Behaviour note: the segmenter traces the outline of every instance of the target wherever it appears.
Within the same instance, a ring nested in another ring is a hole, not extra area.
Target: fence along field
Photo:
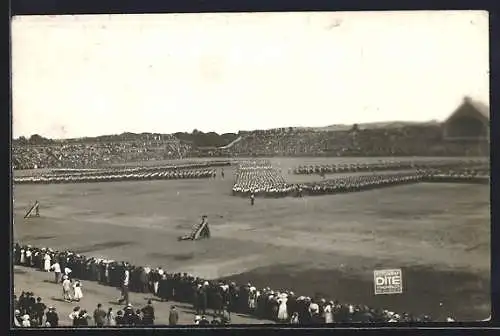
[[[458,320],[481,319],[489,315],[489,241],[490,237],[489,190],[487,186],[452,184],[420,184],[349,194],[318,197],[257,200],[254,207],[250,207],[248,200],[230,196],[233,179],[233,168],[226,167],[226,179],[186,180],[27,186],[15,186],[15,239],[29,243],[64,249],[86,250],[86,254],[126,260],[139,265],[161,265],[173,271],[189,272],[209,278],[230,278],[242,283],[250,281],[255,285],[291,289],[309,296],[319,292],[342,301],[417,313],[428,313],[435,316],[452,312]],[[405,291],[400,295],[373,295],[373,269],[403,268]],[[207,214],[213,238],[193,243],[177,242],[177,237],[188,232],[192,225],[203,214]],[[287,168],[309,162],[331,162],[337,159],[294,159],[276,158],[270,160],[281,168],[287,179]],[[39,199],[41,217],[34,222],[21,219],[28,203]],[[362,157],[351,160],[362,162]]]

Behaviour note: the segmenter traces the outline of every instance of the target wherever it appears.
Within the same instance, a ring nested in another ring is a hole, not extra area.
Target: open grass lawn
[[[350,194],[315,197],[275,199],[257,199],[254,208],[247,199],[231,196],[232,168],[226,167],[226,179],[150,181],[47,185],[15,185],[15,222],[13,227],[15,239],[34,245],[73,250],[82,254],[108,257],[141,265],[162,266],[172,271],[188,272],[209,278],[227,278],[277,289],[289,288],[300,294],[309,295],[319,292],[342,301],[377,306],[402,312],[427,313],[437,316],[451,312],[460,320],[483,319],[490,315],[490,233],[489,186],[462,184],[423,184],[402,186]],[[403,268],[404,295],[373,296],[373,269]],[[177,236],[188,233],[193,223],[199,221],[202,214],[207,214],[213,238],[205,241],[191,242],[177,242]],[[315,159],[271,159],[286,174],[288,167],[306,163]],[[39,199],[41,217],[24,220],[23,216],[29,204]]]

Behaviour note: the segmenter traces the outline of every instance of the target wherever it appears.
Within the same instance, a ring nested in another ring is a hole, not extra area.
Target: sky
[[[489,37],[487,12],[477,11],[414,12],[351,12],[113,15],[57,16],[18,16],[12,20],[12,112],[14,137],[36,134],[52,138],[68,138],[130,132],[172,133],[196,129],[221,133],[294,126],[319,127],[328,125],[386,121],[416,121],[445,120],[461,102],[466,94],[489,105]]]

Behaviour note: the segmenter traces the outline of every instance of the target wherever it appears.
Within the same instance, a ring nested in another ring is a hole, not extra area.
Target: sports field
[[[395,310],[399,312],[428,313],[435,317],[451,313],[459,320],[484,319],[490,315],[490,199],[488,186],[464,184],[424,184],[401,186],[357,193],[316,197],[273,199],[258,199],[253,208],[247,199],[231,196],[232,168],[225,167],[226,179],[148,181],[46,185],[16,185],[14,190],[15,204],[14,238],[24,243],[61,249],[71,249],[82,254],[107,257],[140,265],[161,266],[171,271],[182,271],[208,278],[229,278],[239,282],[280,289],[291,289],[300,294],[309,295],[319,292],[343,302],[358,303]],[[399,295],[373,296],[373,269],[403,268],[404,293]],[[175,238],[189,232],[193,223],[198,222],[203,214],[207,214],[213,239],[193,242],[178,242]],[[287,168],[311,162],[333,163],[336,159],[271,159],[288,178]],[[34,199],[40,202],[40,218],[22,219],[25,212]]]

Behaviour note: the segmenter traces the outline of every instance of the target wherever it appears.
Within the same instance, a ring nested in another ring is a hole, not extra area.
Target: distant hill
[[[434,121],[424,122],[398,121],[387,122],[383,122],[363,123],[357,124],[359,129],[395,129],[410,126],[422,125],[423,126],[427,125],[431,126],[441,124],[437,121],[433,120]],[[338,125],[331,125],[323,127],[314,128],[315,130],[320,131],[346,131],[352,129],[353,125],[336,124]]]

